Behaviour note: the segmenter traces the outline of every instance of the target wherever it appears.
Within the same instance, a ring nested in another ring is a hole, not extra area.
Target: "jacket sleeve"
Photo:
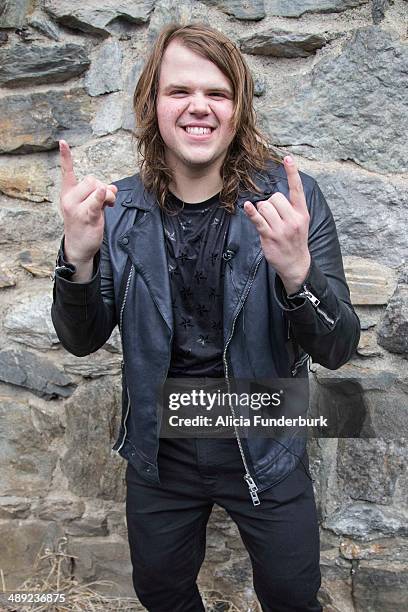
[[[357,347],[360,336],[360,322],[351,304],[349,289],[345,278],[341,253],[334,218],[317,183],[315,183],[310,199],[309,249],[311,257],[311,264],[306,278],[300,290],[295,294],[287,296],[284,285],[278,274],[275,278],[275,296],[280,306],[285,313],[296,341],[311,357],[313,361],[333,370],[342,366],[351,358]]]
[[[56,269],[54,280],[53,295],[53,303],[51,309],[51,317],[58,337],[64,347],[71,353],[77,356],[84,356],[94,352],[104,345],[109,338],[117,322],[116,317],[111,265],[105,235],[100,250],[94,257],[94,274],[89,282],[73,282],[62,277]],[[63,259],[64,238],[63,237],[59,253],[59,260]]]

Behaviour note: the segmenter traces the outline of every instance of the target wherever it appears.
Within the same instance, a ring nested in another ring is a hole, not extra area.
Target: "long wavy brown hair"
[[[137,150],[140,157],[140,174],[144,187],[155,194],[161,208],[167,211],[166,200],[173,175],[165,160],[165,145],[160,134],[157,120],[156,105],[161,62],[166,48],[172,40],[177,39],[190,50],[213,62],[232,83],[234,98],[234,109],[232,124],[235,135],[228,149],[220,172],[223,184],[220,196],[220,205],[232,213],[240,190],[250,190],[261,193],[254,180],[256,173],[266,169],[268,160],[282,161],[282,156],[278,149],[269,145],[267,139],[256,127],[256,115],[253,107],[254,85],[251,73],[241,53],[234,43],[220,32],[202,23],[185,24],[171,23],[161,31],[145,64],[134,93],[133,102],[136,119],[136,130]]]

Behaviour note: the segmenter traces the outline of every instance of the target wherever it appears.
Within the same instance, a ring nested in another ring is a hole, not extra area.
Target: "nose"
[[[201,94],[197,94],[192,97],[188,109],[190,113],[195,114],[206,114],[211,111],[209,111],[208,101],[205,95]]]

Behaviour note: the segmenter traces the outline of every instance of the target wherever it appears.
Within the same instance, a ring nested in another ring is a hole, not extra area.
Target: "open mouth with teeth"
[[[215,128],[202,127],[190,126],[189,126],[181,128],[190,136],[204,138],[209,137],[214,132]]]

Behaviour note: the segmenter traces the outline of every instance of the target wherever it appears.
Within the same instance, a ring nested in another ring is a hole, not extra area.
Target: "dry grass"
[[[66,553],[67,538],[59,539],[55,552],[43,547],[38,554],[34,564],[31,577],[25,581],[17,588],[13,588],[13,592],[23,591],[33,593],[45,594],[50,593],[61,593],[65,595],[65,602],[51,603],[9,604],[3,609],[9,612],[131,612],[140,612],[144,610],[136,598],[107,597],[97,592],[97,587],[115,587],[115,584],[109,581],[95,581],[87,583],[80,583],[69,574],[73,555]],[[7,590],[2,570],[1,569],[2,592]]]
[[[108,597],[97,591],[98,587],[112,588],[113,593],[117,585],[112,582],[103,580],[86,583],[79,583],[71,574],[71,564],[74,557],[66,552],[67,538],[64,537],[57,541],[56,550],[52,550],[42,547],[36,558],[33,568],[31,577],[26,580],[17,588],[13,588],[13,592],[26,592],[40,594],[54,593],[65,594],[65,602],[17,604],[6,603],[2,600],[0,606],[0,612],[10,612],[142,612],[146,610],[136,598],[116,597]],[[201,592],[206,609],[212,612],[245,612],[238,608],[231,602],[223,598],[222,594],[212,591],[203,591]],[[0,593],[6,593],[7,587],[3,572],[0,568]]]

